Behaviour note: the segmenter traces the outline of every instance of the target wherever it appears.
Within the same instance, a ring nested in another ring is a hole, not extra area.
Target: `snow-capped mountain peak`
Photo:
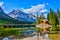
[[[8,13],[8,15],[18,20],[28,21],[29,22],[35,22],[36,20],[36,18],[32,15],[34,14],[28,14],[23,12],[19,10],[13,10],[12,12]]]

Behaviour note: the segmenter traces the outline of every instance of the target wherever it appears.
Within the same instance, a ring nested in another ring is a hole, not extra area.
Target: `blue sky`
[[[56,10],[57,8],[60,8],[60,0],[0,0],[0,6],[2,6],[5,12],[11,12],[13,9],[19,9],[19,10],[22,10],[24,12],[28,13],[28,12],[31,12],[32,9],[34,10],[35,13],[36,9],[39,9],[39,8],[37,8],[39,6],[39,7],[43,7],[43,9],[44,11],[47,11],[47,10],[49,11],[49,8],[52,8],[53,10]],[[40,9],[42,9],[40,8]],[[42,6],[41,5],[42,5]],[[35,8],[36,8],[36,9]],[[29,11],[28,10],[29,10]],[[28,12],[27,12],[28,11]]]

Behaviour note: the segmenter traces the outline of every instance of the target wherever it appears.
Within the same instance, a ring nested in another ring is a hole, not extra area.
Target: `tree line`
[[[51,8],[50,7],[50,12],[47,14],[47,18],[49,22],[53,25],[53,30],[60,31],[60,11],[58,7],[56,11],[56,12]]]
[[[47,18],[49,22],[53,25],[52,28],[53,31],[60,31],[60,11],[58,7],[56,11],[54,11],[51,7],[50,10],[47,14]],[[40,19],[45,18],[46,19],[43,14],[41,15],[39,16],[41,17],[37,17],[37,21],[38,19],[37,23],[39,24],[40,23]]]

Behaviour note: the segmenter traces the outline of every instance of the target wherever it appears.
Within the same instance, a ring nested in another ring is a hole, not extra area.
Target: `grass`
[[[25,30],[29,28],[27,28],[4,28],[4,30]]]
[[[17,34],[21,35],[23,30],[28,30],[28,28],[4,28],[0,29],[0,37],[13,35],[19,35]],[[20,31],[21,31],[21,32],[20,33]]]
[[[49,34],[49,39],[52,40],[60,40],[60,34]]]

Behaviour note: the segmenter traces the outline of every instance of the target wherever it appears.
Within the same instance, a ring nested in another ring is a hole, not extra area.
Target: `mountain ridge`
[[[36,21],[36,17],[34,16],[32,15],[34,14],[28,14],[23,12],[19,10],[14,10],[11,12],[7,14],[13,18],[18,19],[16,20],[21,20],[29,22],[35,22]]]
[[[16,24],[17,23],[17,24],[22,24],[22,23],[29,23],[29,22],[25,22],[21,20],[18,20],[11,17],[5,13],[4,13],[3,9],[0,7],[0,21],[3,21],[5,24],[7,23],[7,24]],[[6,22],[6,23],[5,22]]]

